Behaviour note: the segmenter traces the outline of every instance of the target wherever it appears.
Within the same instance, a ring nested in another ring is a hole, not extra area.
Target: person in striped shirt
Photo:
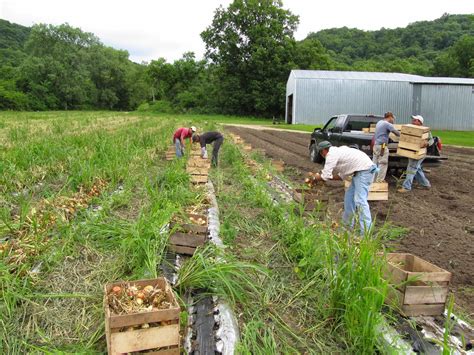
[[[344,207],[343,220],[345,224],[354,227],[355,219],[359,220],[361,235],[365,235],[370,230],[372,223],[370,208],[367,200],[370,186],[378,169],[367,154],[357,149],[345,146],[333,147],[329,141],[323,141],[318,144],[318,152],[325,160],[324,168],[321,173],[316,173],[313,179],[319,181],[338,180],[342,180],[352,175],[352,181],[350,187],[346,190],[344,198]]]

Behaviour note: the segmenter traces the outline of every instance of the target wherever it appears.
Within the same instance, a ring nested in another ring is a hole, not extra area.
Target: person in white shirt
[[[345,191],[343,221],[352,228],[357,217],[359,219],[360,227],[360,232],[363,236],[370,230],[372,223],[370,208],[367,200],[370,186],[374,180],[374,176],[378,169],[367,154],[357,149],[345,146],[337,147],[333,147],[329,141],[323,141],[318,144],[319,154],[326,160],[321,174],[316,173],[314,179],[319,181],[336,180],[342,180],[349,176],[353,175],[352,181],[350,187]]]

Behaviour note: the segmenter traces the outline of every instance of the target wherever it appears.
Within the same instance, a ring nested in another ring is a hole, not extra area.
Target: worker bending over
[[[213,144],[212,158],[211,162],[212,166],[217,167],[218,163],[218,153],[221,146],[224,140],[223,136],[220,132],[214,131],[211,131],[200,134],[194,134],[192,139],[193,143],[195,142],[199,142],[201,147],[201,157],[205,159],[208,158],[206,146],[208,144]]]
[[[188,139],[187,138],[191,140],[192,135],[196,132],[196,127],[192,126],[188,128],[183,127],[178,129],[174,132],[173,139],[173,143],[175,146],[176,156],[180,158],[180,157],[184,156],[185,146],[184,139]]]
[[[318,181],[337,180],[342,180],[349,176],[353,175],[352,181],[350,186],[345,193],[344,200],[344,206],[343,221],[352,228],[357,217],[360,223],[360,232],[362,236],[371,229],[372,220],[369,205],[367,200],[370,186],[378,169],[368,156],[363,152],[357,149],[345,146],[337,147],[333,147],[329,141],[323,141],[318,144],[318,152],[325,160],[324,168],[321,173],[315,174],[314,179]]]

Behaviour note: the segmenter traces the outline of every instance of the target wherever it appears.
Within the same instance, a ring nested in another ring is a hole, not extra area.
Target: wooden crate
[[[378,182],[373,182],[370,187],[368,197],[368,201],[384,201],[388,200],[388,184],[387,182],[383,182],[377,183]]]
[[[284,171],[284,167],[285,163],[283,160],[272,160],[271,164],[277,172],[282,172]]]
[[[400,137],[391,132],[389,134],[389,138],[394,142],[399,142],[400,138]]]
[[[185,214],[185,223],[178,224],[174,222],[171,223],[171,228],[176,229],[176,231],[170,237],[169,241],[171,250],[178,253],[184,254],[193,255],[197,247],[203,245],[207,241],[208,229],[208,221],[207,216],[194,214]],[[207,222],[203,225],[200,225],[192,222],[191,217],[195,219],[202,218]]]
[[[234,143],[237,144],[243,144],[244,142],[242,138],[240,136],[236,135],[231,135],[231,137]]]
[[[368,197],[367,201],[383,201],[388,200],[388,183],[384,182],[379,183],[375,182],[374,182],[370,185]],[[352,182],[348,180],[344,180],[344,187],[346,191],[349,187]]]
[[[209,168],[207,167],[201,167],[187,166],[186,171],[188,173],[191,175],[205,175],[207,176],[209,172]]]
[[[408,124],[410,125],[403,125],[401,128],[401,133],[398,144],[397,153],[398,155],[417,160],[424,158],[426,155],[427,149],[422,147],[428,138],[430,129],[429,127],[419,126]]]
[[[416,160],[419,160],[425,157],[426,157],[426,152],[427,152],[426,148],[421,148],[417,150],[414,150],[403,148],[399,146],[397,149],[397,155],[405,157]]]
[[[156,279],[134,281],[132,282],[117,282],[105,285],[104,290],[105,329],[106,335],[108,354],[119,354],[146,351],[153,351],[154,354],[162,355],[175,354],[180,354],[180,327],[179,323],[180,307],[170,286],[165,278],[161,277]],[[108,305],[107,296],[114,286],[123,286],[124,283],[139,286],[142,288],[148,285],[157,286],[166,291],[167,302],[171,303],[171,308],[132,314],[118,315],[112,313]],[[141,328],[145,324],[149,324],[148,328]],[[133,327],[139,329],[128,330]]]
[[[405,124],[407,125],[402,125],[401,130],[401,134],[403,134],[424,139],[428,139],[430,128],[425,126],[419,126],[411,124]]]
[[[328,207],[329,200],[327,196],[323,196],[311,190],[297,188],[293,190],[293,198],[295,202],[300,203],[304,205],[304,211],[312,211],[319,208],[320,212],[325,212]]]
[[[375,133],[376,125],[377,124],[371,124],[369,130],[370,133]]]
[[[405,316],[433,315],[441,315],[444,311],[449,288],[449,283],[451,279],[451,273],[416,256],[408,253],[391,253],[387,255],[387,264],[384,272],[384,276],[391,284],[387,298],[386,303],[392,305]]]
[[[190,178],[191,183],[196,184],[203,184],[208,182],[208,175],[191,175]]]
[[[168,161],[172,160],[176,157],[176,153],[175,148],[176,147],[172,146],[165,152],[165,159]]]
[[[210,162],[208,159],[204,159],[200,157],[192,157],[188,160],[187,165],[187,167],[191,167],[208,168],[209,170],[210,166]]]
[[[252,146],[249,144],[243,144],[243,150],[246,152],[251,152],[252,150]]]
[[[362,132],[365,133],[370,133],[370,128],[362,128]]]

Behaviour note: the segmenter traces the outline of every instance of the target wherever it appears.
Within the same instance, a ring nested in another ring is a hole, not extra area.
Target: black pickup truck
[[[329,141],[335,146],[347,145],[362,150],[372,158],[373,139],[374,133],[363,132],[363,129],[369,129],[371,124],[375,124],[384,117],[380,116],[370,115],[341,114],[333,117],[326,123],[322,129],[315,129],[311,135],[311,139],[309,147],[310,159],[315,163],[320,162],[318,157],[317,146],[318,143],[325,140]],[[441,144],[438,137],[434,137],[435,143],[428,147],[427,155],[422,166],[429,167],[433,167],[439,165],[445,158],[440,156]],[[399,170],[406,169],[407,163],[407,158],[396,155],[397,143],[390,139],[388,146],[390,154],[389,159],[389,169]]]

